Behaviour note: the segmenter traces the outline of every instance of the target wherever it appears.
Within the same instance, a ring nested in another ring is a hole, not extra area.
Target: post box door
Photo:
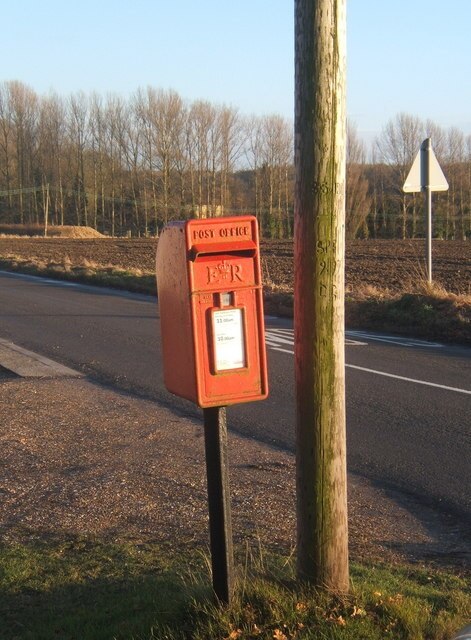
[[[264,334],[264,323],[257,222],[253,215],[215,220],[191,221],[187,227],[187,242],[190,257],[189,272],[195,338],[196,366],[200,374],[198,382],[198,403],[202,406],[216,406],[265,398],[268,394]]]

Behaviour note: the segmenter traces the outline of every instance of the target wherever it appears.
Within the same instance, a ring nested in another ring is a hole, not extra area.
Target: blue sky
[[[290,0],[165,0],[83,0],[72,2],[53,0],[19,0],[4,4],[2,11],[2,36],[0,40],[0,80],[20,80],[42,95],[52,90],[63,96],[78,91],[120,94],[126,98],[139,87],[152,86],[176,90],[185,100],[204,99],[237,107],[244,115],[277,113],[292,119],[294,98],[293,47],[293,24],[294,2]],[[379,132],[387,121],[402,111],[471,133],[471,0],[347,0],[348,66],[348,116],[366,136]]]

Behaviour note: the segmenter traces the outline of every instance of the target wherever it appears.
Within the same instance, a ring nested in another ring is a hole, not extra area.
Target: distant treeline
[[[294,174],[292,122],[278,115],[246,117],[235,108],[203,101],[185,102],[176,92],[151,88],[139,89],[129,98],[78,93],[65,98],[56,95],[38,96],[31,88],[17,81],[0,83],[0,222],[8,224],[37,224],[86,225],[110,235],[154,236],[168,220],[245,213],[257,215],[264,237],[292,237],[293,229]],[[423,139],[429,136],[450,185],[449,192],[434,195],[434,233],[439,237],[460,239],[471,236],[471,139],[455,129],[444,131],[436,125],[402,113],[388,123],[369,151],[360,140],[353,125],[348,127],[346,202],[346,228],[348,237],[416,237],[424,234],[422,194],[403,194],[402,185]]]

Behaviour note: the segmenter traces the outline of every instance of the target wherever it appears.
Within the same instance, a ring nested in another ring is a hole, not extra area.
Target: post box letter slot
[[[235,307],[237,308],[215,309],[211,310],[213,345],[213,364],[214,374],[219,372],[246,368],[245,322],[244,313],[244,309]]]
[[[190,252],[190,258],[192,261],[196,261],[204,257],[218,254],[228,256],[253,258],[256,254],[257,248],[255,243],[251,241],[241,241],[234,243],[212,243],[197,245],[193,245]]]

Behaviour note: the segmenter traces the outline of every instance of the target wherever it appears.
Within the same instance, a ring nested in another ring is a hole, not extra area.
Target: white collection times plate
[[[238,308],[230,308],[232,309],[217,310],[213,311],[212,318],[214,342],[215,366],[216,371],[225,371],[235,369],[245,368],[246,364],[245,343],[243,316],[242,309]]]

